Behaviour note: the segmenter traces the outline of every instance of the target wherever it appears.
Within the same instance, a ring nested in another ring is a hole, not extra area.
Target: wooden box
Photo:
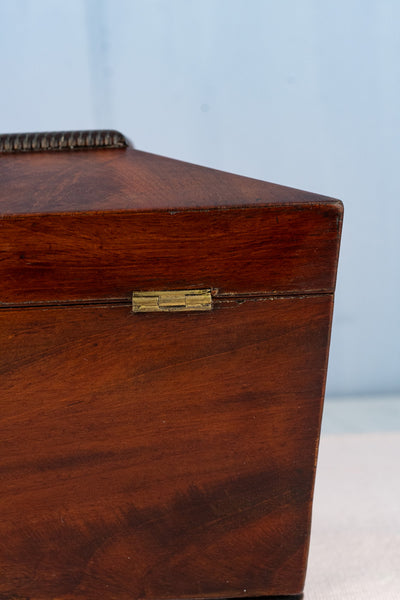
[[[116,132],[67,133],[0,137],[0,599],[7,600],[157,600],[300,595],[303,589],[309,541],[313,487],[321,417],[342,216],[340,201],[136,151]]]

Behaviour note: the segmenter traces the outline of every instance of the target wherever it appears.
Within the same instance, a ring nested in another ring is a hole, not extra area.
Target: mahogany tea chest
[[[313,489],[323,400],[343,206],[337,200],[133,150],[121,134],[111,131],[0,135],[0,600],[174,600],[300,596],[304,585],[309,541]]]

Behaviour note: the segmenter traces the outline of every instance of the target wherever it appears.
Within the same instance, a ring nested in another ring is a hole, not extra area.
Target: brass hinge
[[[212,309],[211,289],[201,289],[199,290],[186,290],[133,292],[132,301],[132,308],[133,312],[155,312],[164,311],[168,312],[187,311],[208,311]]]

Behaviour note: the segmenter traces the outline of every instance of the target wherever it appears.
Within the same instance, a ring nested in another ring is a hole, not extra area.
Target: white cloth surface
[[[328,434],[321,437],[314,501],[311,541],[304,600],[400,600],[400,432],[332,435]]]

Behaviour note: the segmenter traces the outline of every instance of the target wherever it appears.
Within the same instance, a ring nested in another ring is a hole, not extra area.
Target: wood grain
[[[127,148],[123,150],[87,150],[80,152],[46,152],[38,154],[0,155],[0,215],[15,215],[83,212],[117,210],[125,211],[227,208],[249,206],[308,204],[341,203],[336,200],[319,195],[183,162]]]
[[[334,292],[341,223],[341,206],[329,203],[317,205],[274,206],[203,211],[163,211],[48,215],[4,218],[0,220],[0,302],[9,304],[48,301],[64,301],[118,299],[128,300],[133,290],[217,288],[220,294],[250,293],[283,294]]]
[[[312,496],[342,217],[342,204],[336,200],[135,151],[117,150],[0,155],[0,600],[175,600],[300,595],[303,588],[308,550]],[[212,312],[132,314],[129,301],[133,291],[212,288],[214,305]]]
[[[332,295],[217,301],[212,313],[132,314],[128,306],[106,306],[0,309],[1,386],[0,391],[0,598],[40,600],[117,600],[240,597],[302,593],[308,547],[312,494],[326,366]]]

